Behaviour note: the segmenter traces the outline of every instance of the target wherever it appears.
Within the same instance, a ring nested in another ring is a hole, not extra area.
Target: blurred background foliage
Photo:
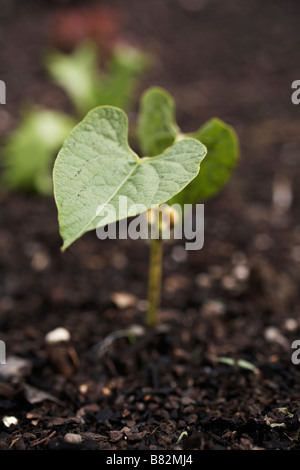
[[[57,111],[43,108],[36,103],[23,103],[18,124],[5,138],[1,149],[2,159],[2,185],[8,189],[35,192],[41,195],[52,195],[52,169],[54,159],[65,138],[73,127],[92,108],[102,105],[111,105],[130,111],[139,79],[150,64],[150,58],[140,49],[117,38],[113,41],[113,36],[119,34],[119,18],[115,11],[100,6],[81,10],[62,11],[56,14],[53,20],[54,42],[46,50],[41,59],[41,67],[44,67],[53,83],[62,89],[71,104],[71,111],[67,113],[60,109],[59,102]]]

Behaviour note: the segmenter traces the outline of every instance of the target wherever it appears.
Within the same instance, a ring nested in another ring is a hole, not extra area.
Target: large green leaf
[[[198,174],[201,161],[206,154],[206,148],[197,139],[189,138],[178,141],[163,153],[155,157],[139,158],[128,145],[128,123],[126,115],[120,109],[108,106],[103,106],[90,111],[82,122],[75,127],[66,140],[56,160],[54,167],[54,192],[57,205],[60,230],[63,241],[63,249],[65,249],[78,238],[86,232],[123,218],[136,215],[142,212],[140,205],[147,209],[165,202],[185,187]],[[127,208],[119,207],[120,196],[127,197]],[[114,207],[115,213],[106,213],[107,207]]]
[[[228,181],[237,162],[239,150],[238,147],[238,140],[233,128],[219,119],[213,118],[203,125],[199,130],[194,133],[184,135],[195,138],[204,144],[207,148],[207,155],[201,166],[201,170],[196,178],[181,192],[176,195],[169,203],[191,204],[202,202],[218,193]],[[157,87],[152,87],[144,93],[141,104],[140,113],[138,123],[138,138],[141,149],[148,155],[154,155],[158,152],[162,152],[167,147],[180,138],[184,137],[179,128],[176,122],[175,113],[175,104],[173,98],[164,89]]]
[[[2,150],[4,166],[2,176],[2,181],[4,185],[10,189],[19,190],[32,191],[48,195],[52,192],[52,182],[51,173],[55,156],[63,141],[74,125],[73,119],[59,112],[47,110],[37,110],[26,111],[23,116],[20,124],[9,136],[6,141]]]
[[[137,135],[139,141],[139,145],[143,154],[150,156],[156,155],[162,152],[168,147],[173,144],[175,138],[180,132],[175,120],[175,104],[171,95],[163,89],[158,87],[151,87],[142,96],[138,120]]]

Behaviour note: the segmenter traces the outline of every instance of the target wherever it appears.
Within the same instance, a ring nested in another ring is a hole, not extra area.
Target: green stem
[[[163,247],[163,240],[159,238],[157,239],[153,238],[150,242],[150,263],[149,267],[148,290],[148,307],[146,321],[148,327],[153,328],[157,323],[157,313],[160,306],[161,300],[162,271]]]

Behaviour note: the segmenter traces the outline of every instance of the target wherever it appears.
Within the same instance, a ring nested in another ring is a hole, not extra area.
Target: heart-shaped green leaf
[[[197,131],[191,134],[186,134],[186,136],[192,137],[200,141],[207,147],[207,155],[201,166],[201,171],[193,181],[182,191],[169,201],[169,204],[193,204],[204,201],[218,193],[228,181],[237,162],[239,150],[237,137],[232,127],[220,120],[213,118],[205,124]],[[157,87],[152,87],[144,93],[141,103],[138,125],[138,137],[140,146],[142,151],[146,151],[148,155],[153,155],[157,152],[161,152],[175,141],[179,136],[184,137],[181,133],[175,118],[175,103],[171,95],[161,88]]]
[[[64,249],[86,232],[127,217],[136,215],[142,212],[141,205],[147,209],[165,202],[184,188],[199,172],[200,164],[206,153],[206,147],[194,138],[187,138],[176,142],[162,154],[155,157],[139,158],[128,145],[128,122],[125,113],[118,108],[103,106],[90,111],[82,122],[75,127],[66,140],[56,160],[54,168],[54,192],[57,205],[60,229]],[[120,197],[127,197],[127,208],[120,207]],[[114,208],[115,212],[106,213],[107,206]],[[101,221],[105,213],[105,221]]]

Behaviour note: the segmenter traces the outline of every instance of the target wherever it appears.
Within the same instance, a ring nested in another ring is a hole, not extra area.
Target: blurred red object
[[[80,43],[85,40],[90,39],[94,41],[103,50],[109,51],[120,36],[122,27],[123,19],[119,11],[112,8],[100,6],[92,6],[81,8],[66,8],[60,9],[53,14],[50,23],[50,42],[55,46],[66,52],[70,52]]]

